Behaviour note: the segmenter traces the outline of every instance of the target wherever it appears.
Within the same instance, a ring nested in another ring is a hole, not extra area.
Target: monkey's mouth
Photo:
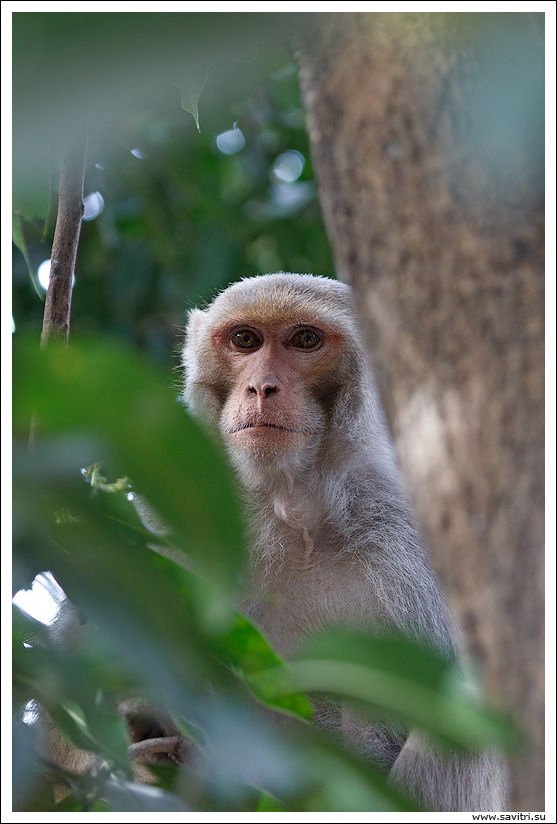
[[[299,430],[295,430],[275,424],[260,422],[253,423],[245,423],[228,431],[230,435],[247,430],[262,429],[271,429],[286,433],[287,434],[308,434],[310,433],[305,433]]]

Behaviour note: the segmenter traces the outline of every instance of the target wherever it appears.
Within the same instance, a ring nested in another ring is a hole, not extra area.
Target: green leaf
[[[95,801],[92,803],[86,803],[83,798],[78,798],[74,795],[70,794],[57,803],[53,811],[57,813],[58,812],[111,812],[110,808],[104,801],[100,800]]]
[[[44,224],[47,219],[50,205],[50,168],[48,162],[41,169],[39,173],[35,172],[33,177],[29,172],[29,166],[14,167],[15,173],[13,179],[12,206],[13,211],[29,222],[36,220]]]
[[[127,742],[125,736],[125,727],[121,718],[115,712],[111,719],[120,734],[118,738],[113,734],[106,734],[108,730],[106,720],[96,716],[87,719],[83,710],[78,704],[66,699],[65,703],[49,707],[50,714],[65,738],[77,748],[83,749],[112,758],[122,768],[131,774],[127,752]],[[115,742],[122,746],[114,746]]]
[[[243,564],[244,541],[236,497],[225,458],[176,400],[169,382],[142,359],[113,342],[97,340],[73,345],[68,349],[51,345],[38,354],[35,345],[14,345],[14,420],[16,432],[24,435],[32,412],[40,432],[84,434],[98,438],[96,461],[110,456],[133,481],[134,488],[147,499],[169,528],[173,544],[190,555],[195,566],[224,597],[208,601],[207,621],[227,621],[227,612],[218,605],[239,586]],[[92,440],[86,453],[74,457],[82,466],[94,462]]]
[[[101,754],[110,759],[125,773],[131,775],[127,751],[128,744],[126,728],[123,720],[116,710],[116,703],[110,701],[94,681],[95,677],[104,676],[105,685],[109,683],[106,663],[99,660],[94,651],[95,638],[90,639],[91,649],[80,649],[71,654],[50,647],[49,635],[43,626],[31,639],[31,648],[14,642],[13,669],[14,684],[19,688],[25,683],[32,697],[49,712],[64,736],[76,747]],[[19,640],[20,634],[17,630],[14,637]]]
[[[40,735],[36,725],[26,724],[18,717],[12,725],[12,786],[14,810],[29,809],[26,805],[29,801],[28,797],[33,791],[34,785],[40,783],[40,764],[38,756],[40,741]]]
[[[301,659],[291,662],[288,667],[279,671],[273,668],[261,674],[262,689],[275,696],[297,691],[332,694],[354,701],[369,714],[375,717],[402,720],[407,726],[419,726],[451,746],[470,748],[496,746],[511,747],[517,745],[517,733],[507,719],[491,711],[473,699],[457,664],[445,660],[433,650],[404,637],[394,638],[378,637],[368,633],[339,630],[317,637],[304,646]]]
[[[187,738],[195,743],[200,750],[207,746],[209,739],[206,732],[199,726],[173,712],[170,712],[170,716],[178,731]]]
[[[39,282],[37,269],[33,264],[31,259],[29,247],[27,242],[24,229],[25,227],[25,219],[21,213],[14,211],[12,214],[12,239],[14,244],[19,248],[23,255],[29,272],[30,279],[37,294],[44,301],[44,291]]]
[[[327,737],[309,728],[293,727],[290,731],[290,741],[292,749],[292,757],[299,783],[290,793],[265,791],[285,806],[277,807],[276,811],[317,812],[335,812],[414,811],[419,810],[417,804],[389,782],[383,770],[371,763],[363,760],[342,746],[337,738]],[[272,798],[262,802],[271,806],[273,802]]]
[[[312,759],[309,770],[313,775],[315,784],[311,786],[298,809],[306,811],[361,812],[376,812],[415,811],[419,809],[415,802],[408,798],[389,783],[386,775],[372,764],[367,764],[330,743],[328,747],[310,751],[306,756]]]
[[[173,793],[151,786],[143,785],[133,782],[123,782],[109,781],[103,789],[103,796],[112,812],[171,812],[191,812],[190,808],[183,799]]]
[[[279,680],[287,676],[284,662],[272,649],[262,634],[244,615],[236,614],[233,628],[218,640],[217,651],[220,659],[240,677],[257,700],[270,708],[283,711],[303,721],[309,721],[313,716],[313,707],[303,692],[294,692],[287,695],[278,695],[274,686],[269,687],[272,672],[276,672]],[[261,680],[260,674],[263,670],[266,676]]]
[[[277,798],[267,793],[263,792],[260,797],[256,812],[285,812],[287,807]]]

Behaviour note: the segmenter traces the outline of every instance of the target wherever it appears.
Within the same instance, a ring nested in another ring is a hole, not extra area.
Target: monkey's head
[[[184,398],[196,416],[218,429],[234,464],[248,485],[253,486],[262,475],[279,471],[296,475],[328,447],[338,452],[344,428],[354,440],[354,418],[362,402],[362,365],[365,361],[352,309],[350,288],[342,283],[321,277],[280,273],[244,279],[226,289],[204,310],[194,309],[189,313],[183,359],[186,376]],[[334,430],[334,446],[329,437]]]

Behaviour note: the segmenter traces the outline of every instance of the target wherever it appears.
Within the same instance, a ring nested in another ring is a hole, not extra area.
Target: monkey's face
[[[246,484],[252,488],[278,471],[292,474],[307,469],[320,451],[330,452],[327,434],[335,430],[336,445],[358,393],[359,371],[354,365],[357,333],[350,308],[348,288],[340,283],[310,276],[278,274],[247,279],[228,288],[205,310],[192,310],[189,315],[183,358],[186,371],[185,400],[198,417],[218,428],[235,466]]]
[[[227,377],[228,390],[220,418],[220,430],[231,451],[247,459],[298,463],[313,452],[326,425],[326,409],[320,404],[320,392],[316,389],[323,381],[339,345],[339,335],[311,323],[285,322],[272,325],[241,321],[219,328],[212,338],[215,353]]]

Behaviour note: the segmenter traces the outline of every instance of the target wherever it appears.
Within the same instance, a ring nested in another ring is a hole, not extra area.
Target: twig
[[[145,758],[155,754],[164,753],[170,756],[174,756],[173,760],[178,761],[177,755],[180,742],[182,736],[176,735],[174,736],[169,736],[146,739],[135,743],[129,746],[129,754],[131,759]]]
[[[51,337],[60,336],[67,340],[69,334],[72,285],[83,213],[84,180],[87,139],[83,136],[75,139],[66,152],[64,157],[60,180],[57,219],[51,255],[51,267],[49,284],[46,297],[41,340],[41,346],[45,347]]]

